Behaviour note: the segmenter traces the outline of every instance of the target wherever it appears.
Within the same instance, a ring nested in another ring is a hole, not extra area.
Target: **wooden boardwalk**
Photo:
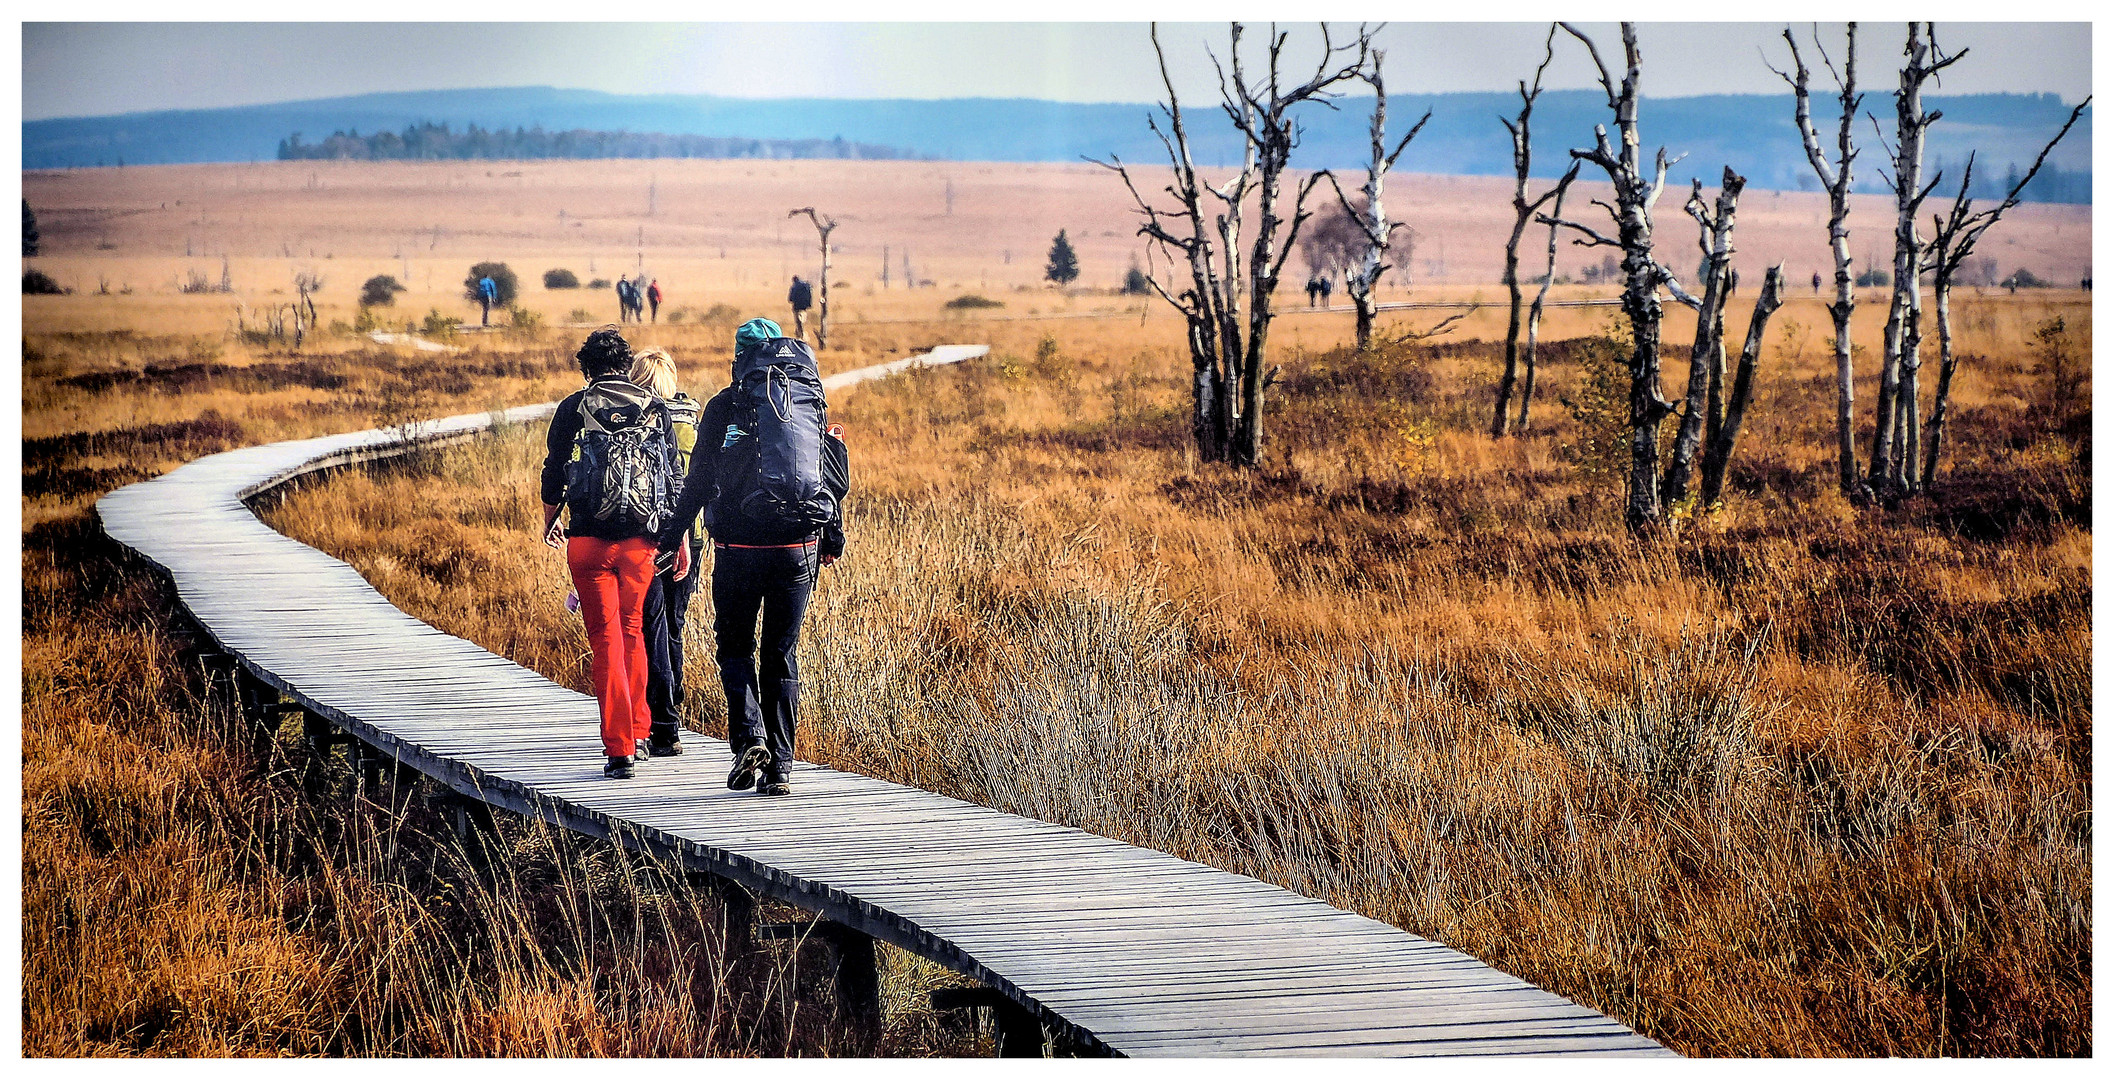
[[[1137,1056],[1252,1054],[1361,1056],[1668,1053],[1615,1021],[1424,938],[1242,876],[1084,832],[805,762],[793,770],[794,797],[773,800],[725,789],[726,744],[692,733],[682,757],[644,761],[633,781],[604,780],[595,701],[396,610],[348,565],[270,530],[244,501],[302,474],[476,435],[496,419],[481,413],[393,431],[369,431],[253,447],[212,455],[103,497],[96,508],[106,533],[168,574],[183,605],[241,667],[313,716],[470,798],[675,859],[943,964],[998,990],[1078,1051]],[[919,363],[981,356],[985,348],[958,346],[829,379],[833,389]],[[497,420],[520,424],[547,418],[553,405],[512,409]]]

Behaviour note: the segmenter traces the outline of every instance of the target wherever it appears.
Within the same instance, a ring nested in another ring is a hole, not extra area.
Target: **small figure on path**
[[[1812,274],[1811,280],[1812,290],[1817,295],[1822,285],[1822,275],[1817,271]]]
[[[1319,280],[1321,304],[1323,309],[1329,308],[1331,295],[1333,291],[1333,280],[1325,276]]]
[[[1306,285],[1306,291],[1310,309],[1318,307],[1318,299],[1322,290],[1322,281],[1318,274],[1310,277]]]
[[[482,309],[481,320],[481,325],[488,328],[490,310],[497,297],[497,286],[493,278],[488,275],[481,278],[478,286]]]
[[[620,306],[620,324],[630,322],[637,306],[635,288],[627,277],[620,276],[615,287]]]
[[[651,307],[652,322],[657,323],[657,313],[663,297],[656,278],[647,286],[646,297]]]
[[[804,315],[812,307],[812,289],[808,283],[796,275],[792,279],[792,283],[787,297],[794,315],[794,338],[804,341]]]
[[[801,686],[796,656],[801,625],[819,569],[834,562],[844,551],[841,503],[849,488],[848,458],[839,430],[828,425],[827,406],[812,351],[769,319],[756,318],[737,329],[731,382],[705,405],[698,429],[705,436],[694,451],[675,512],[660,534],[661,551],[681,551],[701,510],[714,548],[712,584],[718,669],[727,701],[728,741],[735,758],[726,785],[736,791],[753,787],[761,795],[788,795]],[[757,662],[759,613],[762,625],[760,670]]]
[[[650,730],[651,717],[647,702],[649,668],[643,622],[644,604],[655,575],[656,539],[668,517],[676,463],[667,410],[649,390],[628,381],[634,356],[617,327],[606,326],[591,333],[575,356],[589,385],[564,399],[553,414],[540,481],[545,542],[564,549],[592,652],[591,676],[600,711],[606,778],[628,779]],[[677,578],[689,573],[687,546],[678,546],[672,565]],[[561,531],[559,510],[568,512]]]
[[[654,758],[682,754],[680,708],[684,698],[684,630],[698,575],[675,576],[673,564],[662,566],[657,559],[657,571],[644,600],[643,623],[648,666],[647,701],[652,720],[647,752]],[[685,474],[698,437],[699,403],[678,390],[678,371],[672,356],[663,349],[651,349],[638,353],[631,366],[630,381],[651,391],[667,410],[680,476]],[[686,561],[691,567],[701,564],[703,528],[694,526],[684,537]]]

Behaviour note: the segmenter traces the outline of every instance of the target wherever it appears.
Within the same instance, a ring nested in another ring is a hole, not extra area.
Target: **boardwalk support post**
[[[490,804],[450,790],[436,796],[437,807],[447,814],[458,841],[474,864],[480,867],[486,865],[488,854],[487,843],[497,841],[498,833],[495,817]]]
[[[808,923],[768,924],[757,928],[757,936],[767,940],[800,940],[810,936],[828,944],[834,962],[833,991],[839,1018],[853,1038],[850,1052],[870,1056],[878,1045],[884,1022],[880,994],[879,959],[874,938],[855,929],[826,919]]]
[[[350,744],[358,769],[361,788],[371,799],[381,792],[383,768],[388,760],[378,749],[363,740],[356,739]]]
[[[932,991],[930,999],[934,1010],[987,1008],[992,1011],[998,1038],[998,1056],[1002,1058],[1044,1057],[1049,1049],[1049,1041],[1041,1021],[1025,1008],[996,989],[985,987],[939,989]]]
[[[228,661],[228,677],[235,701],[251,735],[252,750],[260,768],[269,768],[272,754],[276,746],[277,712],[272,707],[278,703],[279,695],[275,688],[257,678],[230,657]]]
[[[692,871],[686,876],[693,887],[711,891],[720,901],[724,911],[724,955],[728,964],[745,955],[753,948],[757,916],[757,897],[741,884],[723,876],[704,871]]]

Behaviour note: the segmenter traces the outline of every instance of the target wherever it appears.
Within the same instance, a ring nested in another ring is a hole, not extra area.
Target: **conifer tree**
[[[1061,286],[1068,285],[1079,277],[1079,269],[1076,253],[1070,243],[1065,230],[1060,229],[1051,247],[1045,272],[1046,279]]]

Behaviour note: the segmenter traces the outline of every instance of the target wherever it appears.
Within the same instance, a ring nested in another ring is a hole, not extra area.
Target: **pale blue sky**
[[[536,85],[630,93],[696,93],[748,97],[1033,97],[1076,102],[1153,100],[1159,96],[1158,77],[1144,23],[807,23],[723,24],[165,23],[23,24],[23,118],[28,119],[275,102],[380,91]],[[1383,31],[1391,91],[1508,90],[1541,59],[1545,23],[1397,23]],[[2054,92],[2071,103],[2090,91],[2090,25],[2083,23],[1940,23],[1941,42],[1973,51],[1945,76],[1939,93]],[[1640,31],[1649,96],[1783,91],[1756,50],[1782,60],[1781,23],[1646,23]],[[1212,77],[1204,46],[1225,47],[1224,24],[1164,24],[1161,31],[1185,94],[1204,92]],[[1865,24],[1860,75],[1882,95],[1900,47],[1900,23]],[[1589,73],[1580,47],[1560,39],[1550,86],[1587,87]],[[1619,58],[1620,44],[1611,24],[1589,24],[1605,54]],[[1309,58],[1319,37],[1307,22],[1289,27]],[[1839,41],[1839,24],[1823,30]]]

